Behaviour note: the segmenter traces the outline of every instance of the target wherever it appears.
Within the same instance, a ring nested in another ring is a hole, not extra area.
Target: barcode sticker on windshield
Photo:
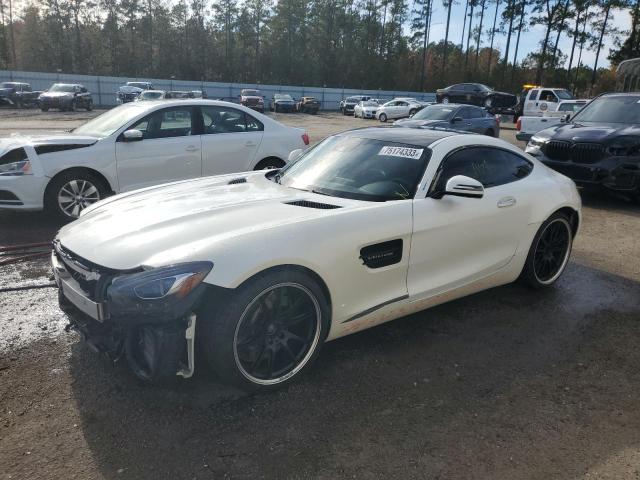
[[[383,146],[379,152],[378,155],[394,156],[398,157],[415,159],[419,159],[422,155],[423,149],[410,148],[406,147],[387,146]]]

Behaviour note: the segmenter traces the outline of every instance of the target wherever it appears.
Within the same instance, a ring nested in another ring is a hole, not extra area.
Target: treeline
[[[432,91],[448,84],[464,81],[476,81],[516,92],[523,83],[542,83],[572,87],[579,95],[613,88],[613,70],[603,67],[605,40],[612,39],[619,48],[610,57],[615,62],[639,54],[640,0],[513,0],[179,0],[30,0],[16,8],[16,0],[0,0],[0,68],[8,69],[156,78],[286,84],[377,89]],[[446,14],[445,38],[434,38],[432,31],[434,10]],[[632,15],[632,32],[620,32],[614,27],[613,15]],[[538,49],[522,57],[522,42],[526,35],[537,35]],[[463,34],[453,39],[450,26],[464,21]],[[587,50],[595,53],[596,62],[585,66],[583,56]],[[452,15],[453,6],[466,7],[464,17]],[[562,51],[559,45],[561,39],[570,39],[571,48]]]

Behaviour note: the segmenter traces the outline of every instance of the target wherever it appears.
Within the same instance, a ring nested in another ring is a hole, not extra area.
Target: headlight
[[[32,175],[31,164],[29,160],[20,160],[22,161],[12,162],[13,163],[0,164],[0,176],[15,176]]]
[[[627,136],[623,136],[616,139],[608,146],[608,150],[611,155],[616,156],[627,156],[638,155],[640,148],[640,141],[637,137]]]
[[[546,141],[546,139],[534,136],[528,141],[527,147],[536,147],[538,148],[542,146]]]
[[[142,300],[156,300],[170,296],[174,296],[180,299],[185,297],[199,285],[213,267],[212,262],[192,262],[157,268],[138,273],[116,277],[109,288],[110,291],[121,291],[125,290]]]

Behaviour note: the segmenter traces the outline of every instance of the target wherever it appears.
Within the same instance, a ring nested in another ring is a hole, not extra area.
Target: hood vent
[[[341,208],[341,206],[333,205],[324,203],[320,203],[306,200],[296,200],[298,201],[286,202],[284,204],[309,208],[322,209],[332,209]]]
[[[34,147],[35,150],[38,155],[42,154],[59,152],[62,151],[75,149],[88,147],[94,144],[96,142],[89,144],[58,144],[38,145]]]
[[[233,179],[228,182],[228,185],[238,184],[242,184],[247,182],[246,178],[235,178],[237,179]]]

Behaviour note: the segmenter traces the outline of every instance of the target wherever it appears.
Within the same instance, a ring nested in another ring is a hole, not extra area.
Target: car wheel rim
[[[233,345],[236,364],[243,376],[255,384],[270,385],[281,383],[298,373],[307,363],[313,354],[319,341],[321,328],[321,313],[318,301],[306,287],[293,283],[285,283],[273,286],[263,291],[251,301],[242,314],[236,328]]]
[[[559,218],[551,222],[547,225],[538,239],[534,255],[534,273],[538,282],[542,284],[549,284],[555,281],[562,273],[568,261],[570,253],[572,233],[569,223],[564,219]]]
[[[58,204],[61,211],[66,215],[73,218],[77,218],[82,210],[86,208],[90,205],[100,200],[100,192],[94,184],[86,180],[72,180],[64,185],[60,190],[58,194]]]
[[[442,101],[443,104],[447,104],[449,103],[449,99],[446,97],[444,97]]]

